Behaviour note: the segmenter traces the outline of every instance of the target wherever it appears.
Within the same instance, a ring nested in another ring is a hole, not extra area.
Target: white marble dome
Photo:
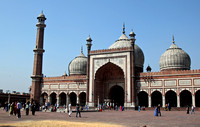
[[[131,42],[129,38],[124,34],[126,33],[123,33],[120,38],[116,41],[115,42],[115,43],[110,46],[109,49],[119,48],[130,47],[131,47]],[[144,60],[144,56],[143,52],[140,47],[135,44],[134,48],[135,50],[135,65],[136,67],[140,67],[143,68]]]
[[[184,51],[175,44],[174,45],[174,41],[173,40],[173,44],[161,55],[159,63],[160,67],[161,72],[162,71],[167,70],[188,70],[190,69],[191,61],[190,56]]]
[[[70,62],[68,67],[69,73],[69,75],[86,75],[87,67],[87,58],[83,53],[81,50],[81,54],[74,59]]]

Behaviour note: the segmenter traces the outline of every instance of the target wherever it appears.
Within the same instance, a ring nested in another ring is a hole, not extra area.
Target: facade
[[[135,33],[131,31],[128,37],[125,33],[125,27],[123,27],[123,32],[119,39],[112,44],[108,49],[98,50],[91,50],[92,40],[90,36],[86,39],[87,51],[87,58],[83,53],[83,51],[69,63],[69,74],[64,74],[63,76],[53,77],[43,77],[42,72],[42,55],[44,51],[43,46],[43,39],[45,23],[44,22],[46,19],[43,13],[38,16],[38,23],[37,25],[38,29],[35,52],[31,91],[31,99],[36,102],[42,104],[49,101],[52,105],[56,104],[63,105],[80,103],[80,105],[88,105],[91,107],[95,107],[103,103],[122,105],[126,107],[131,107],[142,106],[149,107],[156,106],[159,104],[163,106],[168,103],[174,107],[183,107],[189,105],[200,107],[200,70],[190,70],[191,61],[189,55],[175,44],[174,39],[172,45],[161,55],[159,63],[161,72],[151,72],[151,68],[147,66],[147,72],[143,72],[144,56],[143,52],[140,47],[135,44]],[[38,48],[38,44],[42,46]]]

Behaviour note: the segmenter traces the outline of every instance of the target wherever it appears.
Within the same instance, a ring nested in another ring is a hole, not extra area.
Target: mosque
[[[91,107],[95,107],[103,103],[113,103],[118,105],[122,105],[129,108],[139,106],[151,107],[156,106],[159,104],[164,107],[168,103],[173,107],[184,107],[188,105],[191,106],[200,107],[200,70],[190,70],[191,60],[189,55],[175,44],[174,37],[170,47],[161,55],[159,63],[160,68],[160,72],[151,72],[151,67],[144,68],[148,71],[143,73],[144,67],[144,54],[140,47],[135,44],[135,33],[131,31],[128,38],[125,32],[125,27],[123,27],[122,35],[108,49],[98,50],[91,50],[92,44],[92,40],[90,36],[86,39],[87,51],[87,56],[84,55],[81,49],[81,53],[70,62],[68,68],[69,73],[61,76],[53,77],[44,77],[42,73],[42,65],[44,49],[43,48],[43,42],[46,16],[42,13],[38,16],[36,44],[34,50],[34,59],[32,80],[31,93],[31,99],[36,102],[42,105],[46,102],[50,102],[52,104],[66,105],[70,103],[75,106],[78,102],[81,106],[86,104]]]

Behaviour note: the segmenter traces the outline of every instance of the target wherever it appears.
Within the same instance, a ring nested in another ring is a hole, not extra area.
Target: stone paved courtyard
[[[189,114],[189,115],[184,111],[162,111],[162,116],[160,117],[155,117],[154,115],[154,111],[143,111],[139,112],[134,110],[129,110],[121,112],[122,111],[114,111],[112,110],[100,112],[83,112],[81,113],[82,117],[81,118],[77,118],[75,117],[75,113],[72,114],[72,117],[67,117],[69,116],[65,113],[53,112],[36,112],[35,116],[30,115],[28,116],[25,115],[25,111],[22,111],[22,118],[18,119],[14,116],[9,116],[8,112],[6,112],[1,109],[0,111],[0,126],[4,126],[2,124],[6,124],[25,121],[39,121],[43,120],[68,121],[74,122],[91,123],[98,122],[98,124],[105,123],[107,123],[115,125],[121,125],[127,127],[150,126],[148,127],[162,127],[160,126],[171,127],[200,127],[200,111],[196,111],[195,114]]]

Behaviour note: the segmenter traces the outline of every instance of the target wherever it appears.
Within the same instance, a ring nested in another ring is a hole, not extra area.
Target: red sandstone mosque
[[[150,66],[146,67],[147,72],[143,72],[144,56],[143,51],[135,43],[135,34],[132,30],[128,37],[125,33],[125,29],[123,26],[123,32],[119,39],[112,44],[108,49],[98,50],[91,50],[92,44],[92,40],[89,36],[86,41],[87,49],[87,56],[83,55],[83,51],[69,63],[68,69],[69,73],[62,76],[54,77],[43,77],[42,70],[43,52],[44,54],[43,41],[46,16],[42,13],[36,18],[38,19],[37,28],[37,32],[36,45],[34,49],[34,60],[31,91],[31,99],[42,105],[46,102],[50,102],[52,104],[66,105],[70,103],[75,106],[78,102],[81,106],[86,104],[91,107],[95,107],[100,103],[113,103],[118,105],[122,105],[126,107],[133,107],[140,106],[151,107],[156,106],[159,104],[164,107],[168,103],[173,107],[181,107],[194,105],[196,107],[200,107],[200,70],[190,70],[191,60],[189,55],[175,44],[174,39],[171,46],[161,55],[159,63],[160,67],[160,72],[151,72]]]

